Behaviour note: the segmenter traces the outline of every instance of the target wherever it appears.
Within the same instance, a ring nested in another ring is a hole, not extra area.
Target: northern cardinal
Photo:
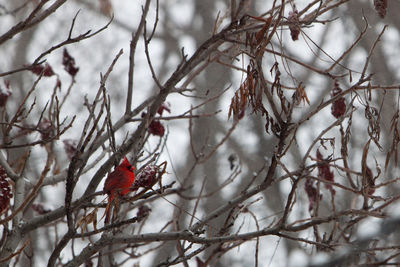
[[[106,218],[106,222],[109,222],[109,217],[110,205],[115,196],[120,195],[118,196],[123,196],[127,194],[131,191],[131,187],[135,180],[135,175],[133,171],[135,169],[130,163],[126,156],[122,163],[117,167],[116,167],[114,171],[109,174],[105,182],[103,191],[107,194],[109,198],[109,202],[106,211],[107,215]]]

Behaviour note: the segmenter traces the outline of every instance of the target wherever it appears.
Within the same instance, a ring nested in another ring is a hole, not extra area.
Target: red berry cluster
[[[159,120],[155,119],[153,120],[152,120],[149,126],[148,131],[150,134],[162,137],[163,136],[165,132],[165,128],[164,126]],[[159,108],[157,112],[160,116],[161,116],[164,110],[168,112],[169,113],[171,112],[169,104],[163,103]],[[142,117],[144,117],[143,115]]]
[[[63,55],[62,63],[64,66],[65,71],[69,73],[74,78],[79,70],[79,67],[76,67],[75,60],[68,52],[67,49],[64,48]]]
[[[346,109],[346,105],[345,98],[343,97],[341,97],[336,100],[333,103],[331,107],[331,114],[336,118],[338,118],[345,114]],[[335,81],[333,90],[331,94],[333,98],[334,97],[342,92],[342,90],[339,86],[338,82],[336,81]]]
[[[153,120],[150,124],[148,130],[150,134],[162,137],[163,136],[165,132],[165,128],[162,123],[158,120]]]
[[[10,82],[8,81],[4,81],[5,87],[7,88],[4,88],[0,87],[0,107],[4,107],[5,106],[9,96],[13,95],[12,94],[10,87]]]
[[[132,187],[133,187],[133,190],[137,190],[140,187],[149,187],[153,185],[159,170],[158,166],[154,165],[148,165],[138,174]]]
[[[309,211],[313,210],[314,206],[317,201],[322,199],[322,195],[317,193],[319,192],[318,191],[313,180],[309,178],[307,178],[305,184],[305,190],[309,200]]]
[[[164,110],[168,112],[169,113],[171,112],[170,105],[169,103],[163,103],[159,108],[157,112],[159,115],[163,115],[162,114]]]
[[[319,160],[318,167],[318,177],[323,180],[329,181],[330,182],[334,182],[334,174],[330,169],[328,162],[324,159],[323,158],[321,153],[317,149],[317,159]],[[335,190],[331,184],[325,184],[325,187],[330,190],[333,195],[335,194]]]
[[[10,200],[13,196],[11,189],[11,187],[9,182],[7,179],[8,177],[6,172],[4,168],[0,166],[0,213],[2,213],[9,208]]]
[[[36,65],[30,68],[29,70],[33,73],[37,75],[41,75],[41,74],[45,77],[50,77],[54,75],[56,75],[55,74],[51,66],[47,63],[43,66],[44,65]]]

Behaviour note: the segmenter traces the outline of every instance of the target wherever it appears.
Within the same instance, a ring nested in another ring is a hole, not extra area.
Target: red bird
[[[131,191],[131,187],[135,180],[135,175],[133,171],[135,169],[130,163],[125,156],[123,162],[117,167],[116,167],[114,171],[109,174],[105,182],[103,191],[108,195],[109,199],[106,209],[105,214],[106,215],[105,222],[107,224],[110,220],[110,215],[111,205],[113,200],[115,196],[123,196],[127,194]],[[118,209],[117,207],[114,208]]]
[[[135,180],[135,175],[133,171],[135,169],[130,163],[126,156],[122,163],[117,167],[116,167],[114,171],[109,174],[105,182],[103,191],[109,196],[109,202],[113,202],[112,201],[116,195],[123,196],[127,194],[131,191],[131,187]]]

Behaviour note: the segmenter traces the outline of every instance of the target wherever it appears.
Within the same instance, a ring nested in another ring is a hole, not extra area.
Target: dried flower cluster
[[[301,30],[299,22],[298,13],[299,12],[295,9],[294,11],[290,12],[289,13],[288,21],[289,23],[289,28],[292,40],[295,41],[299,39],[299,35]]]
[[[374,5],[375,9],[381,18],[384,18],[386,16],[387,8],[387,0],[374,0]]]
[[[262,115],[266,114],[267,112],[262,103],[262,93],[259,86],[259,76],[257,71],[253,60],[252,59],[247,67],[247,76],[244,82],[240,86],[238,90],[236,91],[234,96],[231,101],[228,117],[229,119],[233,115],[234,120],[241,120],[244,116],[247,105],[252,107],[254,113],[261,112]]]

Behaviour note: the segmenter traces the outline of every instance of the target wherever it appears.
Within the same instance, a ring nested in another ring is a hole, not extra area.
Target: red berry
[[[150,134],[155,135],[162,137],[164,135],[165,131],[165,129],[161,122],[158,120],[153,120],[150,124],[148,130]]]

